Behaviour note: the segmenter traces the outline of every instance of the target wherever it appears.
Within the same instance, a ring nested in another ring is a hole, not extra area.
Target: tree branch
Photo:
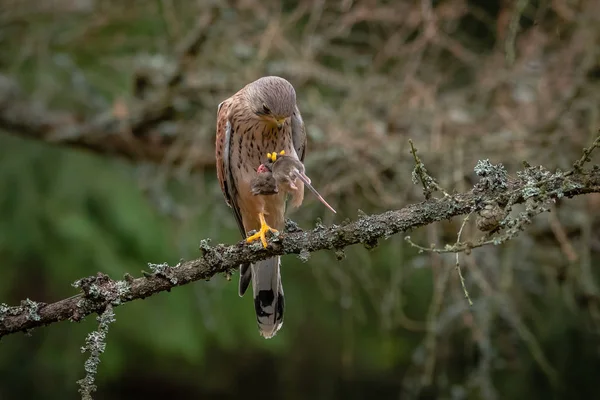
[[[483,163],[478,164],[476,171],[482,178],[469,192],[436,198],[377,215],[364,216],[353,222],[347,222],[329,227],[319,226],[309,231],[302,231],[291,224],[287,232],[275,236],[266,250],[259,244],[248,245],[243,242],[228,246],[223,245],[209,246],[207,240],[202,241],[200,247],[202,254],[200,258],[184,262],[172,267],[165,264],[148,264],[153,272],[136,279],[127,274],[124,280],[114,280],[102,273],[79,280],[73,285],[83,290],[81,294],[49,304],[39,303],[26,299],[20,306],[10,307],[4,304],[0,305],[0,337],[65,320],[79,321],[89,314],[103,312],[109,304],[114,307],[186,284],[200,280],[206,280],[220,273],[228,273],[242,263],[256,262],[276,255],[295,254],[305,255],[318,250],[340,250],[348,246],[361,243],[370,248],[377,245],[378,240],[438,221],[482,210],[488,204],[494,203],[502,206],[534,201],[546,201],[590,193],[600,193],[600,168],[578,169],[572,171],[551,173],[541,167],[528,167],[518,173],[515,180],[509,181],[504,167]]]

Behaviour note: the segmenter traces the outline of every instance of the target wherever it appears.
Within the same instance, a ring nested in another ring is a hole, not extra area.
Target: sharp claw
[[[266,232],[276,233],[279,232],[275,229],[270,227],[266,222],[264,218],[264,214],[260,213],[259,217],[261,224],[259,231],[252,235],[247,238],[245,242],[250,243],[260,239],[262,244],[265,249],[268,245],[266,237]]]

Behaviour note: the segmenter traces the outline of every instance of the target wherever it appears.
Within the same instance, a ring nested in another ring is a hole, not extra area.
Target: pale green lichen
[[[419,184],[419,176],[417,172],[417,168],[415,167],[412,172],[411,175],[411,177],[412,183],[416,185]]]
[[[303,263],[307,262],[310,258],[311,254],[307,249],[303,248],[298,255],[298,257]]]
[[[317,218],[314,231],[317,232],[325,230],[326,228],[323,224],[321,219],[319,218]],[[359,211],[360,213],[360,210]]]
[[[297,223],[289,219],[286,219],[285,222],[285,231],[289,233],[297,232],[301,232],[302,230],[298,225]]]
[[[172,269],[167,263],[153,264],[155,263],[148,263],[148,267],[151,269],[152,273],[156,276],[161,276],[167,279],[174,285],[178,284],[178,279],[173,276]]]
[[[40,321],[41,317],[38,312],[40,304],[27,298],[27,299],[21,302],[21,306],[23,307],[26,312],[26,318],[29,320],[36,321]]]
[[[200,249],[203,255],[205,255],[211,250],[210,241],[212,241],[208,238],[200,240],[199,249]]]
[[[116,286],[117,294],[120,297],[125,297],[129,295],[131,290],[131,288],[128,282],[124,281],[117,281],[115,285]]]
[[[153,273],[157,275],[161,275],[163,274],[170,268],[168,264],[166,263],[154,264],[156,263],[148,263],[148,266],[152,272]]]
[[[1,323],[9,312],[10,308],[7,304],[3,303],[0,303],[0,321]]]
[[[100,287],[94,283],[90,284],[90,285],[88,289],[87,296],[91,298],[96,299],[100,298],[104,295]]]
[[[127,299],[131,292],[131,288],[129,282],[125,281],[117,281],[115,283],[116,299],[111,303],[114,305],[118,305],[122,303],[123,299]]]
[[[517,177],[525,183],[525,184],[521,192],[524,199],[528,199],[533,197],[544,196],[546,189],[542,183],[553,177],[551,173],[540,166],[538,167],[527,167],[522,171],[517,171]]]
[[[508,189],[508,175],[506,170],[501,163],[494,165],[487,159],[484,160],[479,160],[474,168],[474,172],[481,177],[479,184],[484,186],[487,189],[497,190],[498,189]]]
[[[98,330],[94,331],[87,335],[84,346],[80,347],[82,353],[88,352],[90,354],[89,358],[85,361],[84,366],[86,373],[85,377],[77,382],[80,385],[79,392],[82,396],[82,400],[92,400],[92,393],[96,391],[95,379],[100,361],[100,355],[106,350],[106,337],[110,324],[115,321],[113,307],[109,305],[103,313],[97,317],[98,324]]]
[[[415,162],[415,166],[411,174],[411,177],[413,184],[418,184],[420,180],[423,187],[423,194],[426,199],[430,199],[433,192],[438,191],[443,193],[445,197],[448,197],[449,195],[437,182],[428,172],[424,164],[418,156],[417,151],[411,139],[409,139],[409,143],[411,147],[411,151],[410,151],[413,156]]]

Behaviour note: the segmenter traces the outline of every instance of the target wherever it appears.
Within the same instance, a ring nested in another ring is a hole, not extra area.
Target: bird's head
[[[250,106],[255,115],[262,119],[274,124],[280,129],[287,119],[291,117],[295,110],[296,106],[296,94],[292,85],[286,80],[282,78],[274,76],[269,76],[258,79],[247,86],[247,98]]]

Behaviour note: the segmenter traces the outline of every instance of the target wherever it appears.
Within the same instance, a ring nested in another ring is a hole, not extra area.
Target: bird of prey
[[[267,247],[266,233],[284,229],[285,197],[284,191],[268,196],[254,196],[251,191],[251,182],[257,175],[257,167],[262,164],[261,160],[267,152],[284,151],[288,156],[304,161],[306,142],[305,126],[296,103],[296,94],[292,85],[281,77],[267,76],[250,83],[229,98],[219,104],[217,114],[216,153],[217,175],[227,204],[232,208],[242,236],[249,242],[259,240]],[[252,281],[255,309],[260,334],[266,338],[272,338],[283,325],[284,296],[280,272],[280,257],[278,256],[250,265],[240,265],[239,296],[243,295]],[[303,197],[303,187],[298,187],[293,204],[301,204]],[[247,237],[249,231],[257,231],[254,235]]]
[[[310,178],[306,175],[304,164],[295,158],[285,155],[285,151],[282,151],[278,154],[274,152],[267,154],[267,161],[259,166],[257,170],[258,176],[252,180],[251,189],[253,195],[269,195],[279,193],[280,188],[292,196],[292,205],[299,206],[296,202],[296,195],[299,191],[298,180],[306,187],[309,188],[322,203],[334,213],[336,212],[311,184]]]

